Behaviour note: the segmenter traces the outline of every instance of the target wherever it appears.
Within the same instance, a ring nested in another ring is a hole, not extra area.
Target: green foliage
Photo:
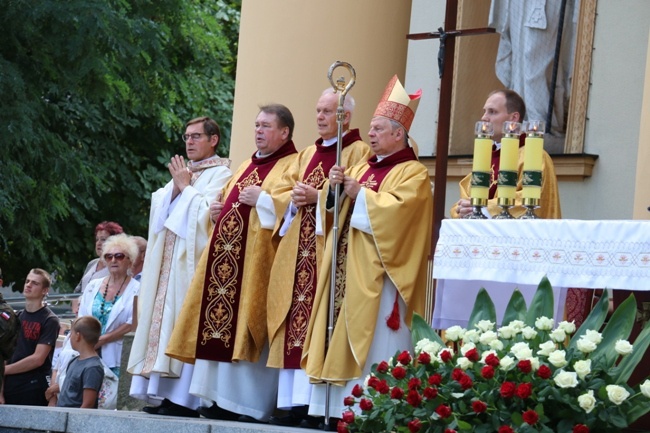
[[[0,167],[0,263],[5,275],[5,282],[18,281],[17,290],[30,267],[40,267],[59,273],[59,288],[68,290],[76,285],[87,262],[93,255],[93,229],[102,220],[117,220],[129,234],[147,235],[149,194],[169,181],[166,163],[172,154],[184,154],[184,146],[179,137],[187,120],[204,114],[216,118],[224,133],[217,153],[227,155],[230,133],[238,31],[241,0],[202,1],[198,0],[78,0],[33,2],[22,0],[0,0],[0,101],[0,122],[2,163]]]

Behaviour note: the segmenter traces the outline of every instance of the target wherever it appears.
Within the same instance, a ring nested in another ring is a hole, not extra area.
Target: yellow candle
[[[524,152],[524,171],[531,170],[537,171],[541,171],[542,167],[543,151],[543,138],[539,137],[530,137],[530,136],[526,138]]]
[[[519,136],[521,132],[521,124],[517,122],[505,121],[503,127],[503,137],[501,141],[499,172],[497,186],[498,197],[506,199],[515,199],[518,169],[519,149]]]
[[[523,184],[522,194],[523,198],[528,198],[539,199],[541,196],[541,176],[543,156],[543,142],[544,121],[529,121],[524,151]]]
[[[471,198],[488,199],[489,195],[490,176],[491,168],[491,158],[493,142],[491,138],[493,131],[493,125],[489,122],[480,121],[476,123],[472,175],[470,194]]]

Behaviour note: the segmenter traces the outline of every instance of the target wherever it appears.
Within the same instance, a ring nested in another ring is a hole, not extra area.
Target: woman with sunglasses
[[[79,316],[91,315],[97,318],[102,325],[102,334],[96,347],[100,353],[105,364],[119,377],[122,347],[124,335],[132,330],[134,296],[137,296],[140,286],[139,282],[132,278],[130,270],[139,253],[138,245],[133,238],[125,234],[118,234],[108,238],[103,245],[102,260],[110,273],[106,278],[91,280],[81,298]]]

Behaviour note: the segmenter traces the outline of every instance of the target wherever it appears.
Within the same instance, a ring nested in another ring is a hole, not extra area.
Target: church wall
[[[234,168],[254,152],[254,121],[260,104],[275,102],[285,104],[293,113],[296,123],[294,139],[299,150],[311,144],[318,138],[315,122],[315,104],[322,91],[330,85],[327,75],[330,65],[338,60],[348,62],[355,68],[357,80],[350,93],[356,100],[357,105],[351,127],[358,127],[366,140],[371,116],[388,81],[396,73],[404,83],[407,40],[411,8],[411,0],[332,0],[324,1],[286,0],[243,0],[239,42],[232,139],[230,154]],[[335,78],[343,74],[343,69],[336,69]],[[408,91],[418,90],[405,86]]]
[[[650,42],[648,46],[645,75],[645,85],[643,95],[643,104],[641,113],[640,126],[639,147],[636,172],[635,205],[633,219],[650,219],[650,190],[648,177],[648,173],[650,165]]]

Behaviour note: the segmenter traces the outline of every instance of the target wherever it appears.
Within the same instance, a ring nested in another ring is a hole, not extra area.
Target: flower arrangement
[[[608,311],[608,297],[604,295],[580,328],[564,320],[554,327],[552,287],[544,277],[528,309],[520,292],[515,292],[506,310],[502,327],[495,329],[496,316],[494,305],[485,290],[480,290],[466,330],[456,326],[446,329],[444,341],[419,315],[415,317],[412,329],[415,352],[404,351],[374,365],[363,386],[356,386],[344,402],[351,409],[344,412],[338,426],[338,433],[356,432],[452,433],[459,432],[496,433],[531,432],[560,433],[618,432],[650,410],[650,379],[633,388],[626,383],[650,343],[650,326],[646,326],[632,345],[628,340],[636,314],[636,302],[633,295],[620,305],[603,328]]]

